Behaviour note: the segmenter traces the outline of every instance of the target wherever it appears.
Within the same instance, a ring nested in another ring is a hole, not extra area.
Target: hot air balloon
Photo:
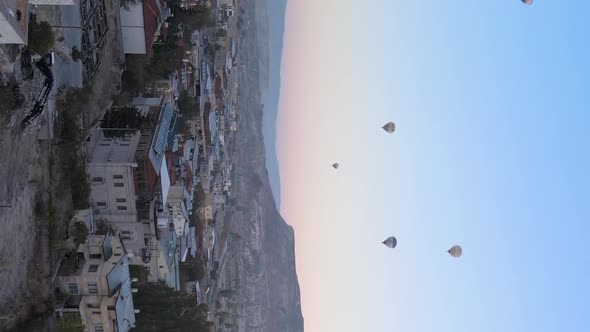
[[[522,3],[527,5],[531,5],[533,2],[533,0],[521,0]]]
[[[397,241],[395,237],[391,236],[382,242],[382,243],[386,246],[393,249],[394,248],[396,247],[397,243]]]
[[[338,169],[339,167],[339,163],[335,163],[333,164],[332,165],[332,166],[334,169]]]
[[[452,247],[447,251],[452,257],[457,258],[461,257],[462,255],[462,247],[458,245],[455,245]]]
[[[387,132],[391,134],[392,133],[395,131],[395,124],[392,122],[388,122],[381,128],[383,129]]]

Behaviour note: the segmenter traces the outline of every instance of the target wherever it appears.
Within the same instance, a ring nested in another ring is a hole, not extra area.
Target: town
[[[164,321],[177,320],[198,331],[213,329],[218,320],[212,293],[227,246],[227,234],[221,236],[232,192],[233,154],[238,126],[238,28],[241,23],[238,0],[119,0],[11,0],[0,3],[0,43],[2,47],[2,99],[1,120],[3,145],[27,149],[38,140],[38,150],[23,158],[39,157],[38,180],[32,180],[25,171],[4,166],[3,178],[12,179],[1,192],[0,209],[11,218],[27,209],[19,204],[29,198],[32,217],[47,221],[35,231],[47,237],[31,260],[49,280],[38,282],[48,291],[36,297],[44,300],[52,314],[42,320],[52,322],[57,331],[70,331],[77,326],[87,331],[129,331],[141,326],[142,316],[157,328],[164,328]],[[189,318],[161,315],[149,303],[163,294],[188,300]],[[2,274],[26,258],[7,258],[9,241],[2,246]],[[9,327],[21,322],[23,317],[2,307],[0,323]],[[19,284],[11,290],[3,290],[2,297],[18,296]],[[9,157],[14,166],[20,157]]]

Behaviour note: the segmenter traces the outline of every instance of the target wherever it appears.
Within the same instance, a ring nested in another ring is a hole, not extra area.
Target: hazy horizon
[[[281,60],[283,48],[283,40],[285,16],[285,11],[287,0],[268,0],[269,34],[269,62],[269,86],[267,95],[264,99],[263,127],[263,132],[266,154],[266,162],[271,189],[278,209],[280,209],[281,195],[280,193],[281,189],[280,182],[279,167],[276,150],[277,128],[276,128],[278,112],[280,91],[280,74]]]

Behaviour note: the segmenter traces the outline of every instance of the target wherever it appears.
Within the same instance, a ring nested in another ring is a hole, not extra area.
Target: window
[[[97,272],[98,270],[98,265],[94,264],[93,264],[89,266],[88,272]]]
[[[127,143],[121,143],[120,146],[129,146],[129,144]]]
[[[116,182],[118,183],[114,183],[114,187],[124,187],[124,183]]]
[[[118,175],[113,175],[113,179],[123,179],[123,175],[117,174]]]
[[[127,207],[125,206],[117,206],[117,210],[121,210],[122,211],[127,210]]]
[[[110,145],[109,143],[103,143],[99,145],[105,147],[111,146]]]
[[[126,203],[126,199],[124,198],[117,198],[116,201],[118,203]]]
[[[102,255],[100,254],[90,254],[89,257],[91,259],[101,259],[102,257]]]
[[[68,290],[69,294],[73,295],[77,295],[79,294],[78,289],[77,283],[73,282],[69,282],[71,283],[68,283]]]
[[[103,178],[101,177],[93,177],[92,180],[93,183],[103,183]]]
[[[98,292],[98,290],[97,283],[91,282],[92,283],[88,283],[88,289],[90,294],[97,294]]]
[[[96,201],[96,206],[99,207],[106,207],[107,205],[107,203],[106,202],[102,202],[98,201],[97,203]]]
[[[108,305],[107,308],[107,310],[111,311],[115,311],[115,306],[112,305]]]
[[[100,315],[102,313],[99,311],[92,311],[92,314],[96,315]]]
[[[104,332],[103,325],[101,324],[97,324],[96,326],[95,324],[94,331],[97,332]]]

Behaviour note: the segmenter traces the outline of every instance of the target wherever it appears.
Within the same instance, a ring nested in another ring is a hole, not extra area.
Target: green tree
[[[150,274],[149,270],[146,270],[143,265],[129,265],[129,269],[130,275],[133,278],[137,278],[140,283],[146,283]]]
[[[72,194],[72,199],[73,205],[75,209],[86,209],[90,207],[89,199],[91,191],[90,183],[86,165],[87,165],[85,156],[81,158],[73,158],[70,162],[70,182]]]
[[[178,99],[177,103],[181,114],[185,117],[191,117],[196,115],[197,113],[197,104],[195,98],[189,96],[187,91],[182,91],[179,96]]]
[[[215,34],[216,37],[226,37],[228,33],[227,34],[227,30],[223,29],[218,29]]]
[[[137,108],[133,106],[123,106],[109,109],[105,114],[101,122],[101,128],[110,129],[103,132],[104,136],[110,138],[122,138],[127,136],[137,130],[141,129],[144,122],[145,118]]]
[[[190,32],[199,29],[203,27],[211,27],[215,25],[215,21],[211,9],[203,5],[199,5],[191,9],[184,9],[178,6],[179,5],[174,5],[173,10],[174,16],[169,19],[173,25],[177,25],[181,24]]]
[[[62,317],[58,320],[57,325],[57,332],[78,332],[83,331],[84,327],[79,314],[75,313],[64,313]]]
[[[187,275],[189,280],[200,280],[206,275],[205,267],[201,258],[198,254],[197,257],[192,257],[187,259],[186,262],[180,264],[180,268],[185,271]]]
[[[101,218],[97,221],[96,226],[95,234],[100,235],[115,235],[115,229],[110,225],[106,222],[106,220]]]
[[[79,110],[84,106],[88,104],[90,91],[87,87],[83,89],[70,90],[57,102],[60,111],[59,132],[58,153],[61,166],[64,171],[65,179],[64,183],[68,183],[71,189],[72,201],[75,209],[85,209],[90,207],[89,200],[91,190],[86,165],[86,158],[82,151],[81,145],[85,137],[84,132],[80,125],[80,115]]]
[[[73,232],[74,242],[77,249],[80,244],[87,242],[86,241],[87,237],[89,233],[89,231],[85,223],[81,222],[74,222]]]
[[[148,68],[149,73],[154,77],[167,78],[169,74],[176,70],[181,66],[185,50],[177,45],[178,38],[174,36],[169,36],[165,44],[163,45],[156,45],[154,48],[154,52],[151,63]]]
[[[20,92],[18,84],[15,80],[11,80],[7,86],[0,86],[0,126],[6,125],[11,115],[13,110],[21,106],[24,102],[25,98]]]
[[[34,54],[46,55],[53,46],[54,42],[54,35],[52,31],[52,28],[47,21],[42,21],[38,23],[32,19],[29,23],[28,36],[28,49]]]
[[[207,320],[207,306],[204,304],[197,304],[193,296],[184,292],[177,291],[167,286],[163,283],[142,283],[139,288],[133,299],[135,308],[141,310],[141,314],[137,316],[136,327],[131,331],[140,332],[157,332],[164,331],[187,332],[209,332],[213,324]]]
[[[150,73],[146,68],[148,64],[148,58],[144,55],[134,54],[126,55],[126,70],[122,74],[121,78],[123,86],[123,90],[128,91],[133,96],[137,95],[143,91],[147,83],[152,80]]]
[[[71,54],[72,60],[76,62],[84,60],[85,56],[75,45],[72,49]]]

